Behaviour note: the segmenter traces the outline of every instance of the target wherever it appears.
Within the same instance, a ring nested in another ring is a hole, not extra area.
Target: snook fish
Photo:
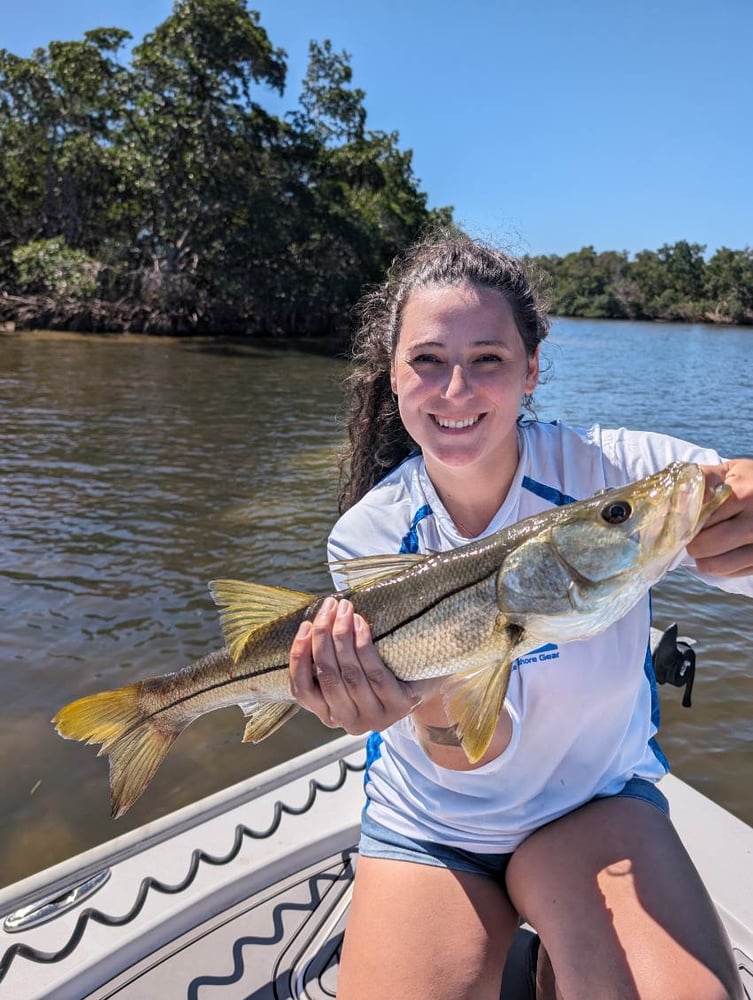
[[[335,596],[349,598],[368,623],[383,662],[402,680],[447,677],[442,689],[446,710],[471,763],[481,759],[495,730],[515,658],[547,642],[561,643],[593,636],[625,615],[665,572],[715,508],[725,501],[730,488],[718,486],[704,504],[704,477],[698,465],[675,462],[662,471],[630,485],[533,516],[489,536],[442,554],[363,557],[332,566],[350,586]],[[324,598],[290,590],[221,579],[209,585],[219,607],[226,645],[179,671],[82,698],[61,709],[52,720],[61,736],[102,745],[99,753],[109,755],[112,814],[120,817],[143,792],[177,736],[199,715],[237,703],[247,718],[243,741],[258,742],[276,730],[299,709],[289,690],[288,654],[300,622],[314,617]]]

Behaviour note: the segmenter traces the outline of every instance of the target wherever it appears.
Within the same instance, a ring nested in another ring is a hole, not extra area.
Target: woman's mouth
[[[469,417],[457,419],[446,418],[433,414],[432,416],[435,423],[440,427],[444,429],[458,430],[467,428],[475,425],[483,418],[484,414],[479,414]]]

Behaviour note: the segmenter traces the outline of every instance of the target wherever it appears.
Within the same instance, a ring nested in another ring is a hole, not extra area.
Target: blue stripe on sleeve
[[[366,747],[366,767],[364,775],[364,787],[369,779],[369,771],[372,764],[381,757],[382,736],[380,732],[374,731],[368,736]]]
[[[648,642],[644,663],[644,672],[650,685],[651,701],[651,720],[656,729],[660,728],[661,715],[657,684],[650,644]],[[670,764],[661,747],[655,734],[647,743],[666,772],[670,772]],[[649,591],[649,603],[652,597]],[[651,602],[649,606],[651,610]]]

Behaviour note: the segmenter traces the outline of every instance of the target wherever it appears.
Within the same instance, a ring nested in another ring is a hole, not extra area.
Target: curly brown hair
[[[499,291],[510,304],[518,330],[530,357],[549,332],[549,320],[543,303],[522,261],[460,231],[436,231],[416,243],[394,260],[383,283],[365,294],[357,308],[359,325],[354,338],[349,372],[345,380],[348,441],[341,455],[339,509],[341,513],[358,501],[372,486],[417,448],[401,422],[396,398],[391,389],[390,374],[399,336],[403,311],[409,295],[416,289],[459,285],[467,282]]]

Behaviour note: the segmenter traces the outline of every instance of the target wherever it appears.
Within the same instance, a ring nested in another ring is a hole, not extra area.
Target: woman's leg
[[[519,921],[502,887],[488,876],[411,862],[361,856],[358,863],[338,979],[338,1000],[429,1000],[499,1000],[501,977],[505,956]]]
[[[623,796],[593,801],[532,835],[516,850],[507,868],[507,888],[514,906],[536,927],[553,966],[559,996],[566,998],[598,997],[602,1000],[729,1000],[743,995],[728,939],[712,902],[668,817],[652,804]]]

